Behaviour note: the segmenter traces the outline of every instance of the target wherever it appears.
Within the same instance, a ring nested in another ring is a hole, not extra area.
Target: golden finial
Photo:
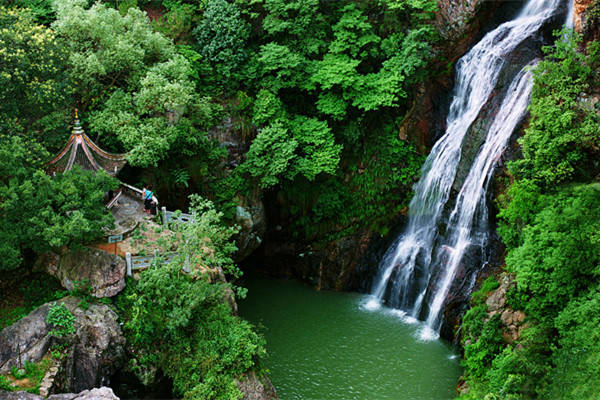
[[[78,119],[78,110],[79,109],[75,108],[75,119]]]

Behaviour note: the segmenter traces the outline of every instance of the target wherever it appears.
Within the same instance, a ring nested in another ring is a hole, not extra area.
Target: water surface
[[[269,354],[264,366],[270,370],[269,375],[282,400],[297,399],[307,400],[312,399],[453,399],[456,394],[455,388],[461,372],[458,360],[447,343],[439,341],[422,341],[418,339],[419,325],[405,318],[396,310],[382,308],[376,311],[368,311],[361,306],[368,301],[369,296],[352,293],[319,292],[297,282],[259,277],[249,277],[246,282],[249,297],[239,303],[241,315],[256,325],[263,326]]]

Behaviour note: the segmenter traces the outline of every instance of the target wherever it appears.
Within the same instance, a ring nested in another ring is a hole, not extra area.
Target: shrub
[[[47,323],[53,326],[53,328],[50,332],[50,335],[60,338],[75,332],[74,323],[76,319],[69,309],[65,306],[64,302],[60,304],[55,304],[51,307],[50,307],[48,315],[46,319]]]

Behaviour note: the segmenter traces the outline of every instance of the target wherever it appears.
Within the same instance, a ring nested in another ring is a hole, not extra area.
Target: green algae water
[[[418,339],[419,324],[405,318],[397,311],[383,308],[376,311],[365,310],[362,306],[370,297],[366,295],[323,291],[319,292],[297,282],[260,277],[249,277],[246,282],[249,296],[239,304],[241,315],[262,329],[266,338],[269,355],[264,364],[281,400],[386,399],[402,400],[407,399],[452,399],[456,397],[455,389],[461,370],[458,359],[447,344],[441,341],[423,341]]]

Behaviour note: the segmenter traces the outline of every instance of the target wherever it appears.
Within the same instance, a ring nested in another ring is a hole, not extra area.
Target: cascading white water
[[[470,246],[485,244],[487,230],[481,229],[488,223],[485,195],[490,176],[512,133],[525,113],[531,88],[530,74],[524,70],[517,74],[508,90],[483,144],[457,197],[455,206],[449,217],[444,241],[439,238],[438,227],[456,177],[465,136],[485,105],[489,100],[506,63],[505,57],[525,40],[535,34],[557,8],[560,0],[529,0],[514,20],[504,23],[488,34],[458,61],[456,68],[456,82],[447,120],[447,130],[434,146],[423,167],[420,181],[415,185],[415,194],[409,206],[409,220],[405,230],[383,256],[373,287],[373,299],[367,304],[367,308],[377,308],[386,294],[388,304],[406,311],[413,317],[418,317],[426,303],[428,310],[423,338],[436,336],[441,324],[439,315],[458,265]],[[439,267],[433,272],[433,266]],[[434,276],[440,279],[432,281]]]
[[[475,160],[457,198],[455,206],[449,218],[448,244],[446,248],[450,250],[441,284],[434,296],[426,323],[426,329],[422,332],[422,337],[429,338],[436,335],[439,330],[441,323],[439,316],[443,303],[462,257],[468,247],[475,244],[483,247],[486,237],[472,238],[471,227],[476,226],[482,227],[487,224],[487,208],[485,202],[485,196],[494,166],[502,154],[512,134],[524,115],[529,103],[532,86],[532,79],[530,69],[534,65],[528,65],[520,71],[509,88],[500,109],[487,133],[486,140]]]
[[[567,16],[565,22],[565,26],[569,28],[573,28],[574,24],[574,0],[568,0],[568,9]]]

